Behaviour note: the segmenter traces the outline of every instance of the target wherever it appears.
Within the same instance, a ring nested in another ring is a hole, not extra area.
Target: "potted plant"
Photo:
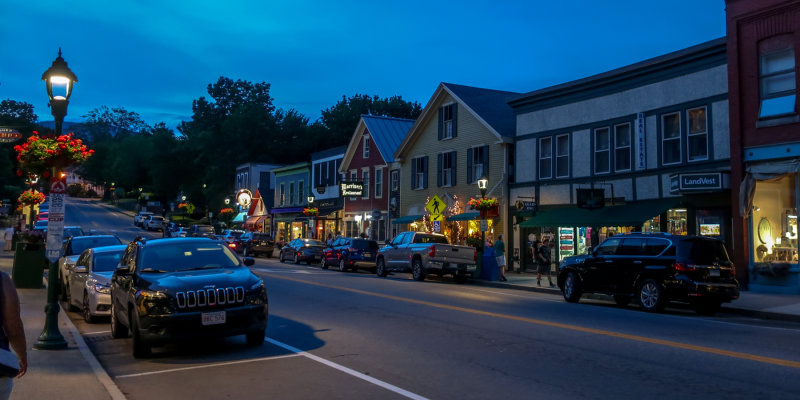
[[[314,216],[318,215],[319,211],[318,208],[314,207],[310,207],[308,208],[304,208],[302,211],[303,214],[307,216]]]

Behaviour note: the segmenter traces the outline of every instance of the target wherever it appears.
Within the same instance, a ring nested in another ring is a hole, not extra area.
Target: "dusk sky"
[[[32,103],[41,121],[52,120],[41,75],[51,65],[61,46],[65,60],[78,77],[66,120],[79,122],[87,111],[100,106],[121,107],[139,113],[147,123],[165,122],[171,127],[191,116],[191,101],[207,94],[206,87],[220,77],[270,83],[276,108],[298,110],[313,121],[345,95],[366,94],[387,97],[396,95],[425,105],[440,81],[508,91],[526,92],[589,76],[725,36],[725,0],[495,1],[372,1],[172,0],[103,1],[93,0],[3,0],[0,4],[0,100],[10,99]]]

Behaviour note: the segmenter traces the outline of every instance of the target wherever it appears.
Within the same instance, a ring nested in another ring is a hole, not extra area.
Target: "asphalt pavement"
[[[41,333],[45,323],[46,283],[43,278],[42,289],[18,289],[21,305],[21,313],[27,340],[29,364],[28,374],[17,380],[10,399],[70,399],[78,397],[92,399],[124,399],[125,395],[109,376],[88,348],[83,338],[63,310],[59,313],[58,326],[68,345],[65,350],[36,350],[31,348]],[[739,299],[723,305],[720,314],[730,313],[765,319],[800,321],[800,295],[764,294],[743,291]],[[506,274],[507,282],[472,280],[469,284],[546,293],[559,297],[560,291],[556,288],[537,285],[536,274],[510,272]],[[4,252],[0,256],[0,270],[12,274],[13,252]],[[126,213],[112,206],[107,208]]]

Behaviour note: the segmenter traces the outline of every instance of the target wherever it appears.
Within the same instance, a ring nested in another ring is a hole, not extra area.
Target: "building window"
[[[298,202],[302,203],[307,200],[305,194],[305,192],[304,181],[299,181],[298,184]]]
[[[454,104],[449,104],[451,105],[444,106],[442,112],[442,121],[443,125],[442,138],[444,139],[448,139],[453,137],[453,114]]]
[[[391,190],[392,192],[396,192],[400,190],[399,170],[392,170],[390,174],[391,178]]]
[[[569,134],[564,134],[562,135],[556,136],[556,177],[569,177],[570,171],[569,165],[570,155]]]
[[[681,130],[680,113],[674,113],[670,114],[662,115],[662,165],[676,164],[680,163],[682,159],[681,154]]]
[[[438,186],[443,187],[441,186],[447,187],[455,185],[455,173],[456,169],[455,165],[456,161],[456,152],[453,151],[439,154],[438,179]]]
[[[352,182],[357,182],[357,174],[356,170],[351,170],[350,173],[350,177],[349,181]],[[355,199],[357,198],[353,197],[348,198],[352,201],[357,200]]]
[[[295,202],[294,197],[295,193],[294,188],[294,182],[290,182],[289,187],[289,205],[293,205]]]
[[[552,138],[550,137],[539,138],[539,179],[547,179],[552,178]]]
[[[363,185],[362,198],[369,198],[370,173],[368,169],[364,169],[362,172],[362,181]]]
[[[376,198],[380,198],[382,197],[383,185],[383,169],[381,168],[376,168],[375,170],[375,174],[374,178],[375,182],[375,192],[374,197]]]
[[[609,128],[599,128],[594,130],[594,174],[604,174],[610,172],[610,132]]]
[[[284,183],[282,183],[280,184],[279,195],[279,204],[282,206],[286,205],[285,199],[286,201],[285,191],[285,187]]]
[[[369,150],[370,144],[370,137],[365,135],[363,138],[363,144],[362,148],[363,158],[365,159],[369,158],[370,152],[370,148]]]
[[[614,126],[615,150],[614,156],[615,172],[626,171],[631,170],[631,125],[628,123],[627,123]]]
[[[688,125],[687,156],[688,161],[706,160],[709,158],[707,120],[706,106],[687,110]]]
[[[759,64],[760,103],[759,118],[765,118],[794,113],[796,100],[795,56],[793,48],[788,48],[784,48],[767,52],[761,55]]]
[[[489,150],[488,146],[477,147],[468,149],[468,179],[469,183],[475,183],[479,179],[484,176],[488,177],[488,156]]]
[[[423,157],[412,158],[411,168],[412,172],[411,188],[416,190],[423,189],[427,188],[427,156]]]

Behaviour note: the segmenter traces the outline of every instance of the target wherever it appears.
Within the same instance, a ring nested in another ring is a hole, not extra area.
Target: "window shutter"
[[[467,182],[465,183],[469,184],[473,182],[474,180],[472,174],[473,176],[473,150],[474,149],[470,148],[467,151]]]
[[[417,178],[417,164],[419,159],[415,158],[414,157],[411,161],[411,188],[412,190],[417,188],[416,180]]]
[[[439,118],[438,119],[438,140],[442,140],[443,136],[443,116],[444,118],[443,111],[443,107],[440,107],[438,111]]]
[[[428,188],[428,156],[424,156],[422,160],[423,168],[423,180],[422,185],[423,183],[423,188],[426,189]]]
[[[457,117],[458,103],[456,103],[452,105],[452,123],[451,121],[452,127],[452,137],[454,138],[458,136],[457,133]]]
[[[487,145],[488,146],[484,146],[483,163],[484,173],[487,178],[489,177],[489,146]]]
[[[441,187],[442,185],[442,180],[443,160],[443,155],[444,154],[440,153],[437,156],[437,187]]]
[[[456,158],[457,153],[458,152],[455,151],[451,152],[451,163],[452,161],[451,170],[451,185],[455,187],[457,183],[456,179],[457,175],[456,172],[457,160],[457,156]]]

